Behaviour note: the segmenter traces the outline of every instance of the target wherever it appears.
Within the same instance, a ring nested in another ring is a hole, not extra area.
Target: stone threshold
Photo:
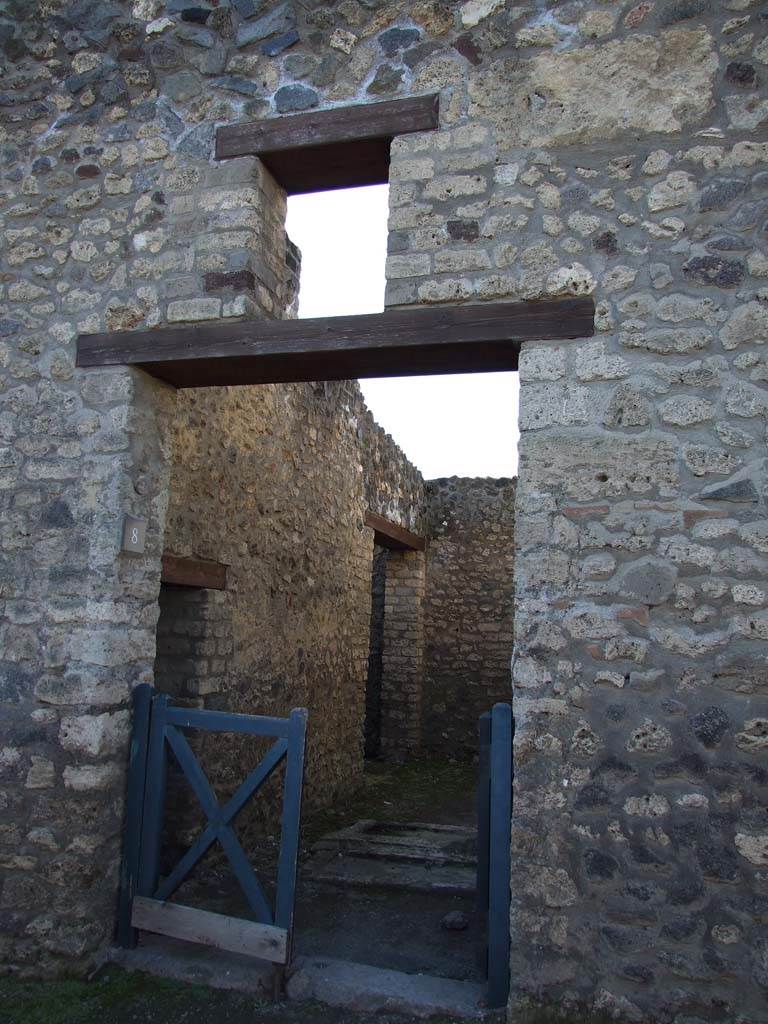
[[[279,992],[280,972],[267,962],[163,937],[142,936],[141,945],[132,950],[111,947],[104,960],[131,971],[138,971],[180,982],[245,993],[267,1002],[284,998],[297,1002],[311,1001],[359,1012],[400,1014],[421,1019],[452,1017],[470,1020],[501,1020],[501,1011],[489,1011],[484,1004],[486,992],[483,984],[423,974],[412,974],[344,960],[298,956],[288,970],[285,995]]]

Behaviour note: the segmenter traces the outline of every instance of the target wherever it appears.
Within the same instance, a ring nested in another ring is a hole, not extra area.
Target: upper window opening
[[[517,445],[518,373],[505,372],[360,380],[365,401],[379,424],[386,429],[427,479],[454,475],[500,477],[517,473]],[[286,230],[301,252],[299,316],[303,318],[378,313],[384,309],[388,206],[388,186],[380,186],[289,197]]]

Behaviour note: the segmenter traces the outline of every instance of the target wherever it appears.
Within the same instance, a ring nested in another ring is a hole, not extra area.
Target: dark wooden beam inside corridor
[[[79,336],[77,347],[78,367],[129,365],[139,367],[155,377],[180,388],[515,370],[523,340],[564,340],[591,337],[594,333],[594,301],[586,298],[394,309],[377,314],[297,320],[218,322],[132,332],[113,332]]]
[[[374,531],[376,543],[391,550],[405,550],[424,551],[426,547],[426,539],[402,527],[375,513],[367,512],[364,518],[364,525]]]
[[[259,121],[229,125],[218,129],[216,135],[216,158],[223,159],[247,155],[257,155],[288,194],[293,194],[387,183],[389,178],[390,144],[394,136],[435,129],[439,126],[439,93],[368,104],[355,104],[306,113],[273,117]]]
[[[227,579],[227,565],[214,561],[173,555],[168,553],[164,553],[162,559],[161,582],[170,585],[222,590],[226,589]]]

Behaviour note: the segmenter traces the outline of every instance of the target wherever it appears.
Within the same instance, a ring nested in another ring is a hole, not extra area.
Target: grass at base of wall
[[[149,975],[108,968],[92,981],[70,979],[41,981],[0,978],[0,1020],[5,1024],[223,1024],[318,1024],[411,1024],[411,1018],[390,1015],[372,1016],[310,1003],[290,1003],[264,1004],[245,994],[204,988],[153,977]],[[447,1019],[433,1024],[459,1024]]]
[[[0,1021],[4,1024],[223,1024],[321,1024],[418,1024],[415,1018],[386,1014],[370,1015],[308,1003],[263,1004],[244,994],[197,987],[109,967],[91,981],[68,979],[41,981],[0,976]],[[578,1015],[565,1017],[549,1012],[533,1012],[528,1016],[516,1019],[516,1024],[607,1024],[609,1018]],[[454,1019],[432,1019],[431,1024],[462,1024]],[[504,1017],[499,1013],[492,1019],[501,1021]]]

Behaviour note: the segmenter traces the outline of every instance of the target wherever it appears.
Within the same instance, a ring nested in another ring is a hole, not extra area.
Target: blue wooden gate
[[[307,715],[304,709],[296,709],[285,719],[174,707],[167,695],[157,693],[148,685],[139,685],[134,694],[134,724],[129,766],[124,854],[122,866],[118,942],[125,947],[135,947],[139,928],[262,958],[285,966],[291,955]],[[286,763],[275,904],[273,908],[232,827],[238,814],[284,759]],[[217,798],[185,735],[185,730],[235,733],[275,739],[271,748],[222,807]],[[210,847],[219,841],[256,921],[231,917],[167,902]],[[167,764],[171,752],[200,803],[209,823],[165,878],[159,875],[161,835],[164,814]]]
[[[487,922],[487,942],[481,950],[482,965],[488,980],[488,1006],[495,1009],[506,1006],[509,994],[510,976],[510,910],[511,836],[514,721],[511,706],[505,703],[498,703],[479,720],[478,846],[477,907],[482,920]]]

